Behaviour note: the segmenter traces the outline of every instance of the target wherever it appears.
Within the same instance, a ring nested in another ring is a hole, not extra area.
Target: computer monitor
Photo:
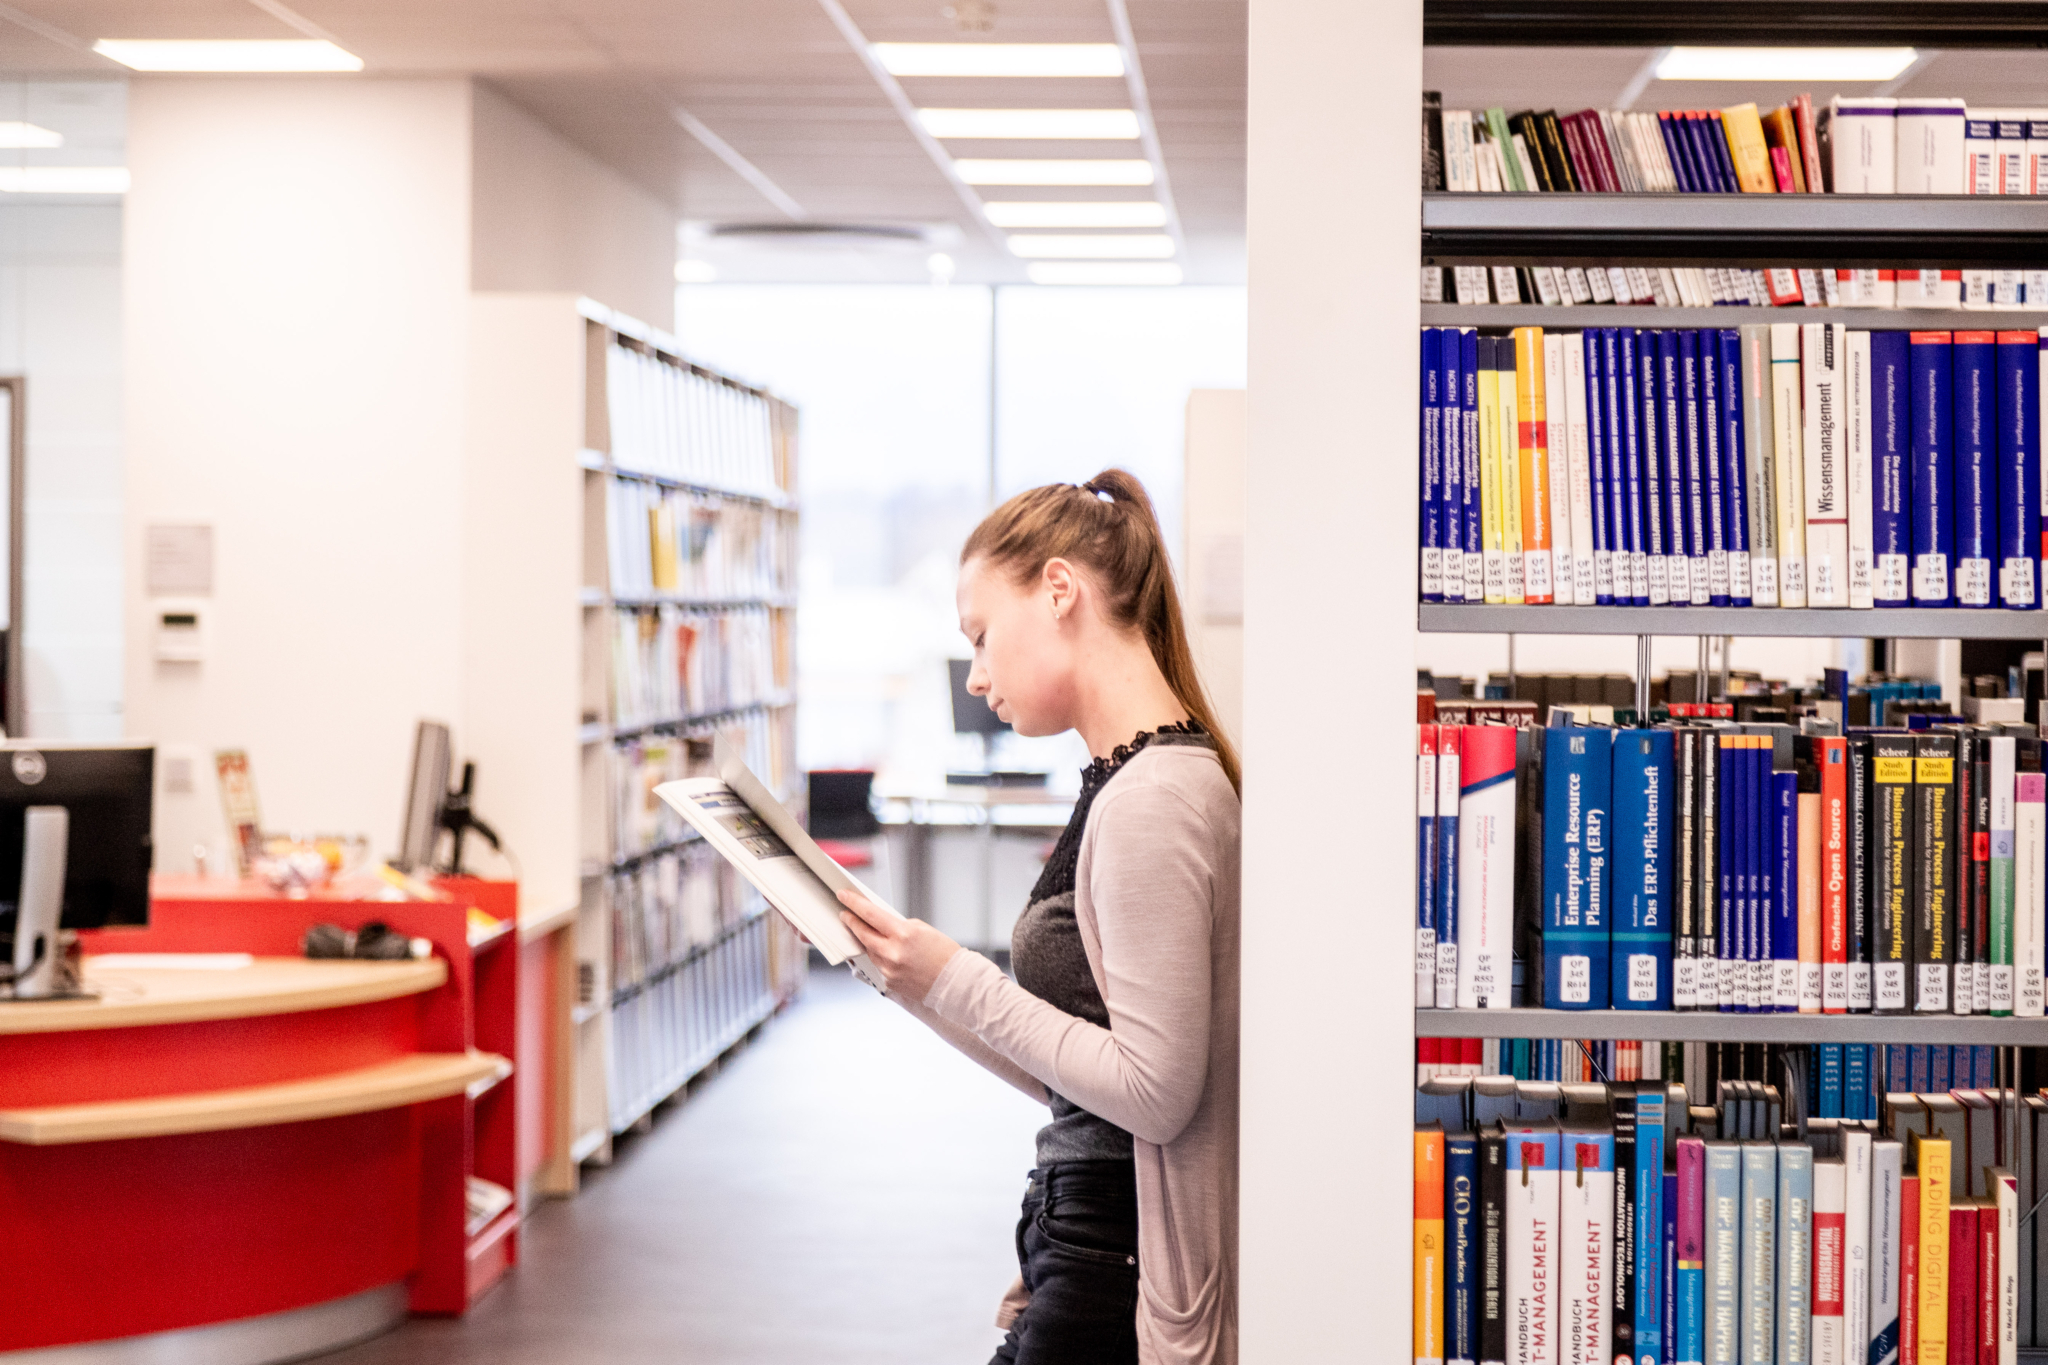
[[[441,722],[422,720],[417,725],[405,815],[400,838],[400,849],[392,863],[402,870],[432,869],[443,824],[443,807],[448,797],[452,755],[449,727]]]
[[[1010,731],[1012,727],[1000,719],[984,698],[970,693],[967,685],[972,666],[972,660],[949,659],[951,685],[953,726],[955,734],[975,734],[985,738]]]

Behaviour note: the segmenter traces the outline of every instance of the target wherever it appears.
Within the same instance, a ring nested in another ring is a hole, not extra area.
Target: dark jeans
[[[1139,1355],[1134,1322],[1138,1290],[1138,1228],[1134,1165],[1131,1161],[1107,1160],[1055,1164],[1032,1172],[1016,1234],[1021,1275],[1032,1299],[991,1360],[991,1365],[1135,1365]]]

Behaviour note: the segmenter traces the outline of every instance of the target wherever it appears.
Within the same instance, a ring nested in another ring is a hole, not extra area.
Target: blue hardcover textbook
[[[1986,330],[1953,332],[1951,383],[1955,515],[1955,559],[1953,567],[1953,589],[1957,605],[1968,608],[1989,608],[1994,601],[1993,564],[1998,552],[1996,453],[1995,334]]]
[[[1878,608],[1910,606],[1910,591],[1912,478],[1911,473],[1912,431],[1908,333],[1897,331],[1873,331],[1871,335],[1871,410],[1873,601]]]
[[[1425,327],[1421,332],[1421,403],[1422,409],[1420,523],[1422,594],[1423,601],[1444,600],[1442,568],[1443,432],[1443,408],[1440,395],[1442,351],[1442,338],[1439,329]]]
[[[1583,334],[1584,410],[1587,424],[1589,477],[1596,574],[1596,603],[1602,605],[1627,604],[1625,561],[1617,557],[1617,543],[1609,500],[1605,439],[1606,426],[1601,402],[1603,363],[1600,339],[1603,328],[1587,328]]]
[[[1730,605],[1728,552],[1731,542],[1726,520],[1728,511],[1721,404],[1722,391],[1716,331],[1697,332],[1702,459],[1706,480],[1710,605],[1721,607]]]
[[[1456,329],[1442,329],[1439,342],[1439,402],[1443,410],[1440,417],[1440,542],[1442,549],[1443,596],[1448,602],[1465,599],[1465,577],[1463,519],[1464,467],[1462,405],[1462,334]]]
[[[2036,332],[2004,331],[1997,334],[1996,369],[1999,488],[1999,601],[2008,609],[2032,609],[2039,605],[2041,472],[2039,340]]]
[[[1721,422],[1725,538],[1729,562],[1729,596],[1732,606],[1751,606],[1749,517],[1746,449],[1741,398],[1742,390],[1741,336],[1738,330],[1729,327],[1716,333]]]
[[[1662,1360],[1663,1324],[1663,1213],[1666,1093],[1661,1082],[1649,1082],[1636,1087],[1635,1189],[1634,1341],[1637,1362]]]
[[[1798,835],[1799,774],[1795,772],[1770,772],[1771,788],[1771,856],[1769,860],[1769,958],[1772,969],[1772,995],[1769,1003],[1772,1012],[1798,1012],[1799,996]]]
[[[1685,511],[1693,604],[1710,603],[1710,538],[1707,509],[1708,491],[1705,450],[1700,429],[1700,406],[1696,331],[1684,330],[1676,334],[1675,345],[1680,413],[1680,438],[1684,465]]]
[[[1483,600],[1483,586],[1473,568],[1484,552],[1482,488],[1480,478],[1480,448],[1478,438],[1478,337],[1476,329],[1467,329],[1462,333],[1460,351],[1460,371],[1463,393],[1464,427],[1463,441],[1465,476],[1464,490],[1464,538],[1468,569],[1468,600]]]
[[[1673,731],[1666,729],[1633,729],[1616,732],[1613,747],[1613,805],[1616,842],[1613,883],[1611,1008],[1664,1011],[1671,1009],[1671,953],[1673,786]]]
[[[1623,423],[1626,416],[1625,395],[1622,386],[1620,328],[1601,328],[1602,363],[1600,406],[1604,421],[1611,547],[1613,551],[1616,605],[1647,605],[1647,577],[1638,582],[1641,548],[1640,515],[1631,516],[1632,505],[1639,515],[1639,486],[1632,500],[1624,448]]]
[[[1644,535],[1649,581],[1650,605],[1667,605],[1672,603],[1663,452],[1659,434],[1660,394],[1656,332],[1646,330],[1635,333],[1637,409],[1637,430],[1643,479]]]
[[[1650,605],[1648,558],[1649,550],[1647,504],[1648,496],[1640,419],[1637,338],[1635,328],[1613,328],[1615,357],[1615,428],[1619,438],[1626,534],[1629,544],[1631,600],[1637,606]]]
[[[1446,1136],[1444,1238],[1446,1275],[1444,1348],[1446,1365],[1475,1365],[1479,1347],[1480,1226],[1477,1139],[1473,1133],[1459,1132]]]
[[[1955,539],[1953,499],[1951,338],[1949,332],[1927,331],[1909,334],[1909,375],[1911,383],[1912,532],[1913,542],[1912,589],[1916,606],[1951,606],[1951,573]]]
[[[1657,427],[1662,468],[1661,483],[1665,509],[1663,519],[1671,605],[1691,605],[1691,547],[1688,535],[1687,479],[1682,424],[1677,333],[1668,330],[1655,333],[1657,384],[1659,407]]]
[[[1553,1009],[1607,1009],[1610,1003],[1608,894],[1611,856],[1609,847],[1614,731],[1592,727],[1558,726],[1544,730],[1544,822],[1543,885],[1544,907],[1544,1006]]]

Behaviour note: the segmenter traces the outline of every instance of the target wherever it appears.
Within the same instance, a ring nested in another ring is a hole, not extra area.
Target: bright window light
[[[869,50],[890,74],[898,76],[957,77],[1122,77],[1125,73],[1121,51],[1115,44],[933,43],[874,43]]]
[[[1140,134],[1135,112],[1127,109],[963,109],[929,108],[917,111],[921,123],[932,137],[958,139],[1099,139],[1136,140]]]
[[[38,167],[0,167],[0,193],[57,194],[125,194],[129,188],[130,178],[128,168],[107,166],[89,167],[42,166]]]
[[[1683,47],[1673,47],[1656,67],[1656,78],[1667,81],[1687,80],[1855,82],[1891,80],[1913,63],[1918,55],[1914,48],[1738,47]]]
[[[1027,268],[1027,276],[1032,283],[1042,285],[1178,285],[1183,280],[1180,266],[1171,262],[1129,263],[1107,262],[1034,262]]]
[[[54,131],[24,122],[0,121],[0,148],[54,148],[63,145],[63,136]]]
[[[1129,159],[1069,160],[993,159],[959,159],[953,164],[965,183],[973,185],[1130,186],[1147,186],[1154,182],[1153,168],[1148,161]]]
[[[990,222],[999,227],[1012,228],[1129,228],[1160,227],[1168,223],[1164,205],[1153,201],[1052,202],[1048,201],[993,201],[985,204],[984,209]]]
[[[104,39],[95,43],[93,51],[135,70],[165,72],[286,72],[361,71],[362,60],[326,40],[136,40]]]
[[[1094,235],[1019,234],[1008,237],[1008,244],[1013,254],[1025,258],[1101,259],[1169,259],[1175,251],[1172,237],[1162,234]]]
[[[676,262],[675,275],[678,283],[706,283],[715,281],[718,277],[717,268],[711,262],[692,259],[686,259]]]

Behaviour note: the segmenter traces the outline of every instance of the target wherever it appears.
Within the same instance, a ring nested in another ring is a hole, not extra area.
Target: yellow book
[[[1914,1133],[1910,1137],[1910,1155],[1919,1177],[1920,1209],[1918,1365],[1946,1365],[1949,1286],[1949,1229],[1951,1194],[1951,1142]]]
[[[1445,1136],[1438,1124],[1414,1132],[1413,1305],[1413,1354],[1415,1365],[1443,1365],[1445,1268],[1444,1245]]]
[[[1739,188],[1746,193],[1776,193],[1776,185],[1768,148],[1757,106],[1752,102],[1719,111],[1725,129]]]
[[[1494,357],[1497,373],[1496,442],[1502,474],[1501,510],[1505,567],[1505,601],[1511,605],[1525,602],[1522,467],[1519,453],[1518,410],[1512,341],[1498,338]]]
[[[1476,370],[1478,415],[1485,602],[1500,605],[1508,600],[1504,541],[1502,464],[1498,425],[1498,373],[1489,362],[1492,340],[1482,337],[1480,341],[1480,362]]]
[[[1554,600],[1555,568],[1545,404],[1544,341],[1541,327],[1520,327],[1513,330],[1516,389],[1517,437],[1525,602],[1550,605]]]

